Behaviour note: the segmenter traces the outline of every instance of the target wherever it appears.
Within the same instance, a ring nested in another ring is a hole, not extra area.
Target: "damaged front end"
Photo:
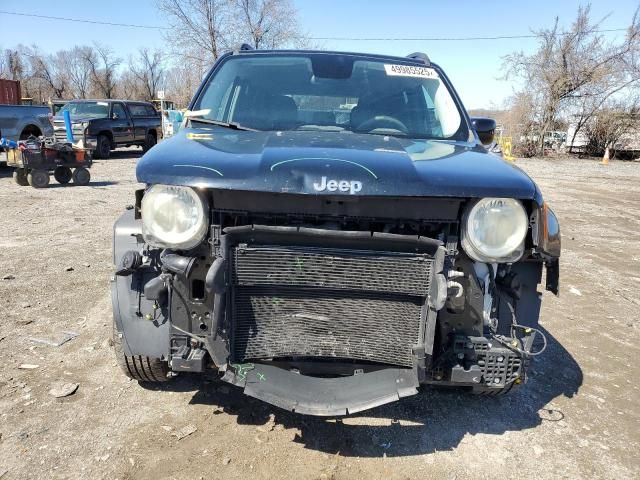
[[[537,326],[541,294],[536,290],[547,265],[547,288],[557,293],[557,269],[560,245],[558,223],[549,209],[532,201],[524,206],[527,211],[527,235],[517,261],[500,263],[475,261],[463,247],[465,213],[477,202],[471,199],[394,197],[373,199],[231,191],[210,189],[199,193],[209,213],[207,231],[197,245],[181,249],[151,247],[145,240],[140,214],[143,192],[139,192],[136,208],[125,213],[115,225],[114,259],[117,269],[112,286],[116,332],[121,336],[125,355],[160,359],[172,374],[217,369],[223,380],[243,388],[245,394],[302,414],[333,416],[357,412],[415,394],[421,384],[467,387],[477,393],[498,395],[525,381],[529,359],[544,350],[544,336]]]

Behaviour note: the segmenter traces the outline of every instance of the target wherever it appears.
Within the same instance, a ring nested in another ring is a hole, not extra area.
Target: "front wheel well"
[[[41,130],[38,126],[32,124],[28,124],[30,125],[25,126],[20,135],[19,139],[22,140],[26,140],[30,136],[32,135],[38,137],[42,135],[42,131]]]
[[[107,130],[103,130],[98,133],[97,137],[102,136],[106,136],[109,140],[112,147],[114,146],[114,140],[112,132]]]

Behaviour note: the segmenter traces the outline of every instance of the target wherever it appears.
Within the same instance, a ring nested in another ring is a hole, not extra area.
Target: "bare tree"
[[[87,98],[90,87],[92,72],[91,64],[86,59],[92,55],[92,49],[88,46],[77,46],[72,49],[62,53],[62,61],[67,71],[73,96],[77,98]]]
[[[134,73],[133,73],[130,68],[120,74],[115,95],[117,98],[130,99],[130,100],[137,99],[142,99],[144,96],[143,88]],[[130,58],[129,63],[134,62]]]
[[[168,69],[166,75],[165,88],[170,98],[180,107],[187,107],[200,83],[209,66],[208,62],[199,62],[196,60],[192,60],[187,63],[179,63]]]
[[[640,116],[638,97],[619,102],[613,102],[600,110],[597,114],[592,116],[584,125],[584,129],[585,135],[588,140],[586,147],[587,153],[594,155],[602,155],[606,148],[615,149],[617,144],[622,138],[633,130],[638,128],[638,120]]]
[[[237,43],[245,42],[250,39],[253,47],[257,49],[262,48],[271,49],[294,44],[304,37],[300,32],[297,20],[297,11],[289,0],[233,0],[234,6],[237,11],[235,32],[238,37]]]
[[[0,78],[5,78],[9,76],[9,67],[7,55],[7,50],[0,49]]]
[[[36,64],[33,60],[34,48],[20,44],[13,48],[5,51],[7,65],[10,79],[20,81],[21,85],[21,92],[23,97],[32,97],[38,101],[44,101],[47,97],[51,95],[51,88],[38,76],[34,70]]]
[[[15,49],[9,49],[5,50],[6,66],[9,75],[11,80],[23,80],[25,77],[27,68],[23,59],[23,55],[21,53],[21,46],[17,46],[19,47]]]
[[[288,46],[302,46],[307,44],[308,40],[307,36],[301,33],[298,23],[298,14],[290,0],[157,0],[158,7],[168,16],[170,28],[167,40],[174,45],[181,58],[193,59],[211,64],[223,53],[243,43],[251,43],[254,48],[280,48]]]
[[[527,91],[533,98],[535,121],[537,126],[538,152],[543,155],[545,134],[558,119],[559,114],[570,105],[588,97],[594,97],[595,92],[599,90],[601,96],[614,95],[626,81],[617,80],[610,83],[611,74],[625,76],[624,72],[630,72],[629,64],[633,62],[632,57],[638,50],[640,42],[640,21],[637,10],[624,40],[619,44],[609,44],[598,32],[602,21],[594,24],[590,20],[590,7],[580,7],[575,21],[568,31],[560,30],[557,18],[553,28],[534,32],[540,37],[540,46],[534,54],[515,53],[503,58],[508,77],[513,74],[524,81]]]
[[[175,48],[173,55],[146,47],[140,49],[135,57],[130,57],[127,63],[128,68],[122,68],[122,60],[108,46],[96,43],[92,46],[78,46],[49,55],[41,54],[36,47],[26,47],[22,45],[6,50],[0,63],[0,70],[5,76],[21,81],[24,94],[39,98],[41,102],[51,96],[85,98],[91,96],[107,98],[121,97],[153,100],[161,87],[168,91],[170,98],[180,106],[186,106],[212,63],[228,50],[243,43],[250,43],[256,48],[279,48],[289,46],[309,46],[307,36],[300,33],[297,12],[291,0],[156,0],[158,6],[166,15],[171,34],[167,36],[168,43]]]
[[[575,98],[568,108],[568,117],[573,130],[571,137],[566,139],[569,146],[569,153],[572,153],[574,144],[577,136],[599,113],[608,108],[611,99],[616,97],[619,93],[629,88],[640,81],[640,76],[634,76],[629,78],[619,72],[615,73],[613,71],[609,78],[604,78],[585,89],[584,94]]]
[[[512,137],[512,141],[515,147],[518,156],[527,157],[533,157],[537,151],[535,139],[536,133],[535,101],[534,96],[527,92],[518,92],[507,100],[509,107],[504,119],[504,124],[507,129],[507,134]]]
[[[121,62],[120,58],[114,56],[113,51],[109,48],[96,42],[93,50],[88,50],[84,52],[83,57],[89,66],[91,74],[91,80],[98,95],[108,99],[112,98],[116,89],[117,69]]]
[[[158,50],[152,53],[146,47],[140,49],[137,61],[130,60],[130,70],[138,84],[142,93],[140,97],[150,101],[157,97],[157,93],[165,78],[164,58],[162,53]]]
[[[229,46],[227,39],[230,9],[230,0],[158,0],[157,5],[168,17],[171,32],[166,39],[184,56],[193,57],[199,60],[205,59],[211,63],[217,59]]]
[[[49,89],[55,98],[64,98],[66,92],[68,88],[68,77],[66,67],[64,61],[64,53],[61,51],[51,55],[43,55],[35,46],[27,54],[32,65],[33,77],[44,81],[44,88]]]

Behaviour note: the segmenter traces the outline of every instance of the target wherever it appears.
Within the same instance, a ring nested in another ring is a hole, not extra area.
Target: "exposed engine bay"
[[[528,361],[546,349],[546,338],[537,326],[541,295],[537,289],[546,259],[533,240],[539,215],[533,202],[527,206],[532,234],[527,236],[524,258],[514,264],[473,261],[460,246],[460,220],[470,201],[465,199],[437,199],[390,198],[375,202],[352,199],[213,190],[206,192],[212,208],[206,241],[188,251],[152,248],[142,240],[139,216],[142,191],[138,196],[138,205],[116,224],[115,250],[114,311],[133,311],[139,322],[115,324],[126,332],[125,351],[166,359],[171,374],[217,369],[224,380],[244,388],[246,393],[292,411],[318,415],[344,415],[416,393],[420,384],[466,387],[479,394],[501,394],[526,381]],[[557,263],[548,262],[547,288],[557,288]]]

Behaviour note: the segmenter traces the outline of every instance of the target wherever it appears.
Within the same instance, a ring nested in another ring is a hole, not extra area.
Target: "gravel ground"
[[[210,377],[184,376],[163,388],[146,388],[128,380],[116,367],[110,342],[111,310],[109,295],[112,223],[133,197],[136,150],[119,151],[114,159],[94,164],[91,186],[36,189],[15,186],[7,169],[0,169],[0,276],[0,320],[0,479],[59,478],[158,479],[260,478],[341,479],[364,478],[595,478],[628,479],[640,477],[640,395],[638,383],[640,288],[640,164],[613,162],[607,167],[590,160],[524,160],[516,162],[534,177],[559,217],[563,233],[560,298],[545,293],[541,322],[550,339],[549,351],[534,363],[531,382],[502,398],[478,398],[456,393],[431,391],[339,421],[298,416],[243,396],[239,391]],[[80,385],[74,395],[55,399],[49,391],[61,382]],[[67,331],[80,335],[58,347],[32,341],[36,339],[61,340]]]

